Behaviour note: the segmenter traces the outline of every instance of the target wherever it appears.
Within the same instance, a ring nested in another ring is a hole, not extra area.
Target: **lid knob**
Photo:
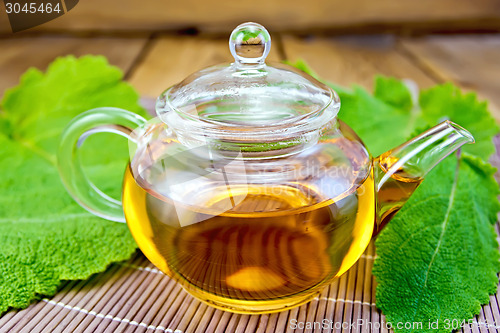
[[[235,64],[240,65],[244,64],[251,65],[261,65],[265,63],[265,59],[269,53],[271,46],[271,38],[269,33],[262,25],[252,22],[247,22],[236,27],[231,34],[229,44],[231,53],[235,59]]]

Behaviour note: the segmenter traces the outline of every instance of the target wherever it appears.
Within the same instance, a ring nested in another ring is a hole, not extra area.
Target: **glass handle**
[[[89,179],[84,173],[79,156],[79,149],[87,137],[96,133],[108,132],[118,134],[127,138],[135,142],[131,135],[132,131],[139,126],[146,124],[146,120],[137,114],[118,108],[104,107],[106,108],[98,108],[87,111],[74,118],[67,126],[62,135],[57,157],[60,176],[63,183],[70,195],[84,208],[88,211],[100,217],[110,220],[120,222],[125,222],[121,201],[115,200],[99,190]]]

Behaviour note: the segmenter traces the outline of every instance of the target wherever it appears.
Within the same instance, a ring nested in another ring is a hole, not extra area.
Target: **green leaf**
[[[495,169],[478,158],[464,155],[461,159],[449,158],[442,162],[426,179],[387,227],[379,236],[376,242],[378,258],[375,262],[373,271],[378,283],[376,294],[377,305],[392,323],[415,323],[422,322],[424,328],[419,332],[451,332],[446,327],[446,320],[461,322],[479,313],[481,305],[489,301],[488,294],[495,293],[498,283],[497,273],[500,269],[498,246],[493,226],[497,219],[496,214],[500,209],[500,205],[496,197],[499,193],[498,185],[493,176]],[[429,321],[439,321],[439,330],[428,329]],[[397,330],[404,333],[412,330]]]
[[[265,38],[264,39],[264,43],[268,41],[268,37],[259,30],[254,31],[254,29],[250,27],[244,29],[240,31],[232,37],[233,40],[237,40],[237,39],[241,38],[242,41],[245,42],[252,38],[258,37],[260,35]]]
[[[323,81],[338,93],[341,101],[341,108],[338,117],[348,124],[362,139],[373,156],[377,156],[388,150],[397,146],[407,140],[416,128],[421,128],[426,126],[425,122],[419,116],[420,110],[412,108],[412,100],[411,95],[404,83],[393,78],[385,78],[380,76],[375,78],[375,96],[359,86],[355,86],[350,89],[340,87],[327,81]],[[301,59],[295,62],[285,62],[292,65],[318,79],[320,77]]]
[[[308,74],[314,78],[319,80],[320,79],[318,74],[302,59],[298,59],[297,61],[293,62],[286,60],[283,61],[283,63],[294,67]]]
[[[422,329],[412,330],[422,332],[437,332],[429,327],[429,322],[439,321],[439,332],[450,332],[446,327],[446,320],[467,320],[479,313],[481,305],[489,302],[489,295],[496,291],[498,283],[497,274],[500,270],[498,246],[492,224],[497,221],[499,187],[493,176],[495,169],[485,162],[494,151],[493,138],[499,131],[499,127],[488,111],[486,102],[478,102],[475,93],[464,94],[451,84],[438,85],[422,92],[419,98],[419,105],[411,105],[413,98],[403,82],[390,78],[378,77],[375,82],[374,96],[359,87],[354,87],[351,91],[344,89],[338,91],[342,104],[339,117],[351,126],[367,145],[372,154],[377,155],[399,144],[444,120],[449,119],[468,129],[475,137],[476,144],[463,146],[462,150],[476,156],[464,154],[459,160],[456,156],[449,157],[429,173],[417,190],[378,237],[376,244],[378,257],[375,261],[373,272],[377,280],[376,304],[392,323],[422,323]],[[300,69],[311,71],[305,63],[300,63]]]
[[[401,81],[397,79],[387,77],[377,76],[375,79],[374,97],[390,105],[403,111],[410,112],[413,107],[413,103],[411,94],[407,86]]]
[[[418,110],[406,110],[397,108],[387,103],[383,100],[376,98],[361,87],[355,86],[352,93],[339,93],[341,100],[341,108],[339,114],[340,118],[353,128],[354,131],[360,136],[367,146],[373,156],[377,156],[388,150],[393,148],[406,141],[416,128],[425,126],[424,122],[419,116]],[[378,85],[381,81],[376,82]]]
[[[377,156],[386,151],[398,145],[403,143],[419,130],[425,129],[436,125],[442,121],[448,119],[462,126],[471,132],[477,142],[473,145],[466,145],[462,150],[487,160],[495,150],[492,139],[500,130],[495,120],[488,111],[486,102],[480,102],[474,93],[462,94],[458,88],[449,83],[436,86],[421,92],[418,105],[412,105],[412,99],[411,94],[405,84],[398,79],[379,77],[375,79],[373,96],[363,88],[355,85],[351,90],[343,88],[331,83],[324,81],[337,92],[341,100],[341,106],[339,117],[355,130],[368,147],[373,156]],[[293,63],[289,63],[317,78],[317,74],[302,60]]]
[[[443,120],[448,119],[464,127],[471,132],[477,142],[473,145],[464,146],[463,150],[470,153],[478,156],[486,160],[495,152],[495,148],[492,139],[500,130],[495,120],[488,111],[486,102],[478,102],[476,94],[472,93],[462,94],[458,88],[449,83],[434,87],[422,92],[420,96],[420,105],[422,109],[422,116],[428,124],[434,124]]]
[[[52,63],[45,74],[33,68],[24,73],[18,86],[7,91],[1,103],[0,164],[0,245],[0,314],[10,308],[24,308],[33,300],[40,297],[53,295],[63,279],[84,279],[97,272],[103,271],[111,262],[127,259],[135,250],[136,246],[125,225],[100,219],[85,211],[70,198],[60,181],[56,167],[56,150],[61,132],[67,123],[78,114],[92,108],[106,106],[121,107],[144,115],[144,111],[138,106],[138,95],[131,86],[122,81],[123,75],[119,69],[109,65],[104,57],[87,56],[77,59],[73,57],[59,58]],[[92,180],[106,193],[111,192],[116,196],[120,193],[123,172],[128,159],[127,143],[125,139],[109,134],[92,136],[82,147],[82,153]]]
[[[328,85],[338,93],[339,95],[345,93],[349,93],[350,89],[341,86],[331,82],[326,81],[321,79],[317,73],[302,59],[298,59],[297,61],[293,62],[286,60],[282,61],[283,63],[296,68],[306,73],[312,77],[323,82],[324,83]]]

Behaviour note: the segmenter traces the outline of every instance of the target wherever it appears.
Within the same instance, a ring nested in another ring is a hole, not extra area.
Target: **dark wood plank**
[[[167,88],[185,78],[190,74],[203,68],[221,63],[228,63],[234,60],[229,50],[228,39],[210,39],[191,37],[160,37],[152,43],[147,54],[136,67],[134,71],[131,75],[129,81],[143,96],[156,97]],[[273,46],[268,57],[269,61],[277,61],[281,60],[278,54],[278,48],[275,44],[279,41],[273,39]]]
[[[35,67],[45,71],[48,64],[57,57],[71,54],[77,56],[88,54],[95,54],[104,55],[108,58],[110,63],[119,67],[126,72],[129,70],[144,46],[147,40],[146,38],[108,38],[104,37],[88,38],[60,37],[55,36],[51,37],[17,38],[0,39],[0,71],[1,75],[0,86],[0,96],[3,95],[4,90],[15,85],[19,82],[19,76],[30,67]]]
[[[180,2],[156,0],[145,2],[138,2],[134,0],[86,0],[79,2],[77,6],[65,15],[43,25],[35,30],[66,30],[79,31],[86,30],[133,31],[137,30],[148,31],[166,30],[190,27],[197,27],[202,30],[229,33],[234,26],[245,21],[259,21],[276,31],[295,31],[302,32],[306,29],[339,29],[343,30],[358,29],[369,31],[383,27],[401,29],[469,29],[473,28],[500,29],[500,3],[496,0],[425,0],[415,1],[381,0],[377,1],[355,0],[347,1],[313,0],[305,2],[282,0],[269,1],[265,0],[243,1],[226,0],[210,1],[186,0]],[[5,22],[7,18],[3,9],[0,15],[0,27],[8,26]]]
[[[407,57],[396,49],[397,44],[395,38],[388,36],[368,36],[370,37],[330,38],[299,39],[291,37],[283,38],[283,45],[286,57],[292,61],[303,59],[323,78],[335,83],[346,86],[357,84],[371,89],[374,76],[378,74],[413,80],[421,87],[427,87],[437,83],[425,73]]]
[[[437,36],[414,39],[403,39],[400,44],[420,65],[441,81],[451,81],[467,90],[477,91],[479,96],[490,101],[492,111],[495,117],[500,120],[500,35],[489,35],[483,36],[478,35],[474,36]]]

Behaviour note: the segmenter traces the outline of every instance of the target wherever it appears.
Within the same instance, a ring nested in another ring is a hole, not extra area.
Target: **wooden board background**
[[[420,0],[416,1],[404,0],[311,0],[307,1],[291,0],[258,0],[248,1],[226,0],[209,1],[189,0],[150,0],[146,1],[128,0],[81,0],[75,8],[63,16],[32,30],[37,31],[120,31],[124,32],[141,31],[161,31],[182,29],[194,27],[202,31],[227,34],[237,24],[247,21],[256,21],[277,32],[290,32],[307,34],[312,30],[321,31],[354,32],[372,33],[378,31],[397,31],[403,33],[418,31],[500,30],[500,0]],[[9,32],[10,30],[2,4],[0,4],[0,32]]]
[[[193,299],[157,270],[139,252],[128,262],[112,264],[108,270],[87,280],[66,282],[54,297],[46,298],[21,311],[11,311],[0,318],[0,332],[138,332],[243,332],[319,332],[323,330],[291,330],[289,320],[312,321],[330,320],[351,323],[359,319],[380,323],[386,319],[375,306],[375,281],[370,271],[376,254],[373,243],[358,263],[340,279],[323,291],[320,297],[296,309],[276,314],[257,316],[238,315],[215,310]],[[322,36],[306,37],[285,32],[293,25],[316,27],[315,23],[334,22],[336,17],[317,12],[322,21],[293,20],[273,21],[280,33],[273,32],[273,48],[269,58],[274,61],[303,59],[326,80],[348,86],[356,83],[371,90],[374,75],[381,74],[415,81],[421,89],[450,80],[464,89],[477,91],[481,98],[490,100],[492,113],[500,121],[500,34],[409,37],[384,35],[329,37]],[[56,33],[64,25],[57,20],[35,33],[9,34],[0,39],[0,95],[19,81],[19,76],[30,66],[43,70],[55,57],[67,55],[102,54],[108,57],[110,63],[121,68],[126,78],[149,102],[167,87],[183,79],[186,75],[203,67],[231,60],[226,38],[217,38],[219,29],[239,23],[208,15],[208,4],[199,4],[205,9],[207,34],[199,36],[181,36],[171,33],[153,33],[149,30],[179,28],[161,23],[160,16],[167,18],[175,16],[160,5],[146,30],[129,34],[127,29],[142,26],[139,19],[132,12],[130,0],[124,0],[122,10],[131,13],[130,21],[114,27],[108,14],[92,16],[90,7],[83,21],[75,14],[72,31],[61,34]],[[500,291],[490,297],[490,302],[463,332],[485,333],[500,332]],[[473,20],[495,15],[496,2],[481,0],[470,4]],[[452,20],[455,11],[464,15],[469,4],[457,0],[446,15]],[[342,332],[384,333],[388,330],[357,327]],[[402,9],[430,2],[423,1],[418,3],[400,2],[397,8]],[[424,17],[424,11],[415,9],[408,17]],[[232,13],[238,13],[246,4],[232,4]],[[102,31],[91,31],[91,21],[99,22]],[[95,0],[83,0],[78,6],[85,6]],[[428,15],[434,19],[440,15],[436,5],[436,12]],[[270,3],[260,8],[279,8]],[[342,8],[344,16],[349,14],[344,4]],[[379,5],[384,8],[388,0],[382,0]],[[369,9],[376,5],[367,3],[364,8]],[[69,20],[71,13],[58,20]],[[48,28],[55,29],[49,33],[41,33]],[[211,36],[207,31],[215,31],[217,36]],[[496,162],[500,164],[500,155],[496,154]],[[351,14],[354,19],[358,13],[353,10]],[[118,3],[111,0],[105,5]],[[193,8],[192,16],[199,9]]]

